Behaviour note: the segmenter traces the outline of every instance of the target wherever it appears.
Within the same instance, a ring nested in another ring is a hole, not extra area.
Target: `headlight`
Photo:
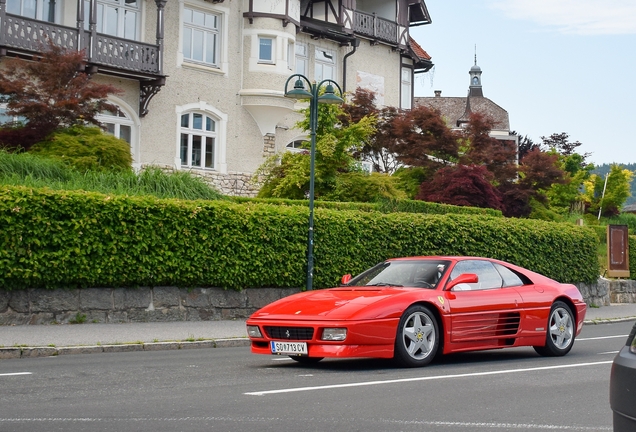
[[[325,328],[323,330],[321,339],[327,341],[341,341],[345,340],[347,332],[347,328]]]
[[[261,338],[263,337],[258,326],[251,325],[247,325],[247,333],[249,337],[257,338]]]

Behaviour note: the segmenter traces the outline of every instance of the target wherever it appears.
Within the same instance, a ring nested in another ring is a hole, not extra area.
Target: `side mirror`
[[[459,275],[459,276],[446,284],[445,290],[450,291],[454,287],[459,284],[463,284],[478,283],[478,275],[471,273],[467,273]]]
[[[348,284],[351,279],[352,279],[352,275],[351,274],[347,274],[343,276],[342,276],[341,280],[341,284],[344,285]]]

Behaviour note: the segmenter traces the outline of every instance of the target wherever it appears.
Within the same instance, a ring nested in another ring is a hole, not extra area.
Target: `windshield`
[[[449,266],[450,262],[443,260],[402,260],[398,261],[389,261],[381,263],[353,278],[346,286],[402,286],[428,288],[435,288]]]

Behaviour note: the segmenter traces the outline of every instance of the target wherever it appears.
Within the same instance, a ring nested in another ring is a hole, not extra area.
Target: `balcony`
[[[50,40],[56,45],[72,50],[85,49],[88,67],[96,68],[99,72],[139,79],[141,81],[163,78],[162,69],[160,62],[160,47],[158,46],[87,31],[82,29],[68,27],[11,14],[4,14],[0,19],[0,55],[30,56],[43,51]]]
[[[398,23],[377,17],[375,13],[370,13],[355,11],[354,14],[354,24],[353,28],[354,32],[364,37],[370,38],[374,40],[392,44],[398,44]]]

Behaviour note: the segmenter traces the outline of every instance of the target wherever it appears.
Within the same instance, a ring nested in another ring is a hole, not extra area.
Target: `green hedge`
[[[486,215],[496,217],[502,217],[501,211],[488,208],[469,207],[435,203],[416,200],[407,200],[385,199],[375,203],[345,202],[322,201],[318,200],[315,201],[315,208],[321,208],[337,210],[353,210],[367,212],[393,213],[398,212],[433,214],[465,214]],[[304,200],[297,200],[270,198],[262,198],[230,197],[231,200],[238,203],[264,203],[285,206],[295,206],[308,207],[308,201]]]
[[[223,201],[186,201],[139,197],[112,196],[89,192],[67,192],[19,187],[0,188],[0,289],[106,286],[211,286],[235,289],[250,287],[304,287],[308,208],[248,202],[242,204]],[[435,254],[479,255],[503,259],[537,271],[563,282],[593,282],[599,276],[596,252],[597,238],[593,231],[572,225],[472,215],[381,214],[376,212],[340,211],[318,208],[315,213],[315,287],[335,285],[343,273],[356,273],[388,257]]]

